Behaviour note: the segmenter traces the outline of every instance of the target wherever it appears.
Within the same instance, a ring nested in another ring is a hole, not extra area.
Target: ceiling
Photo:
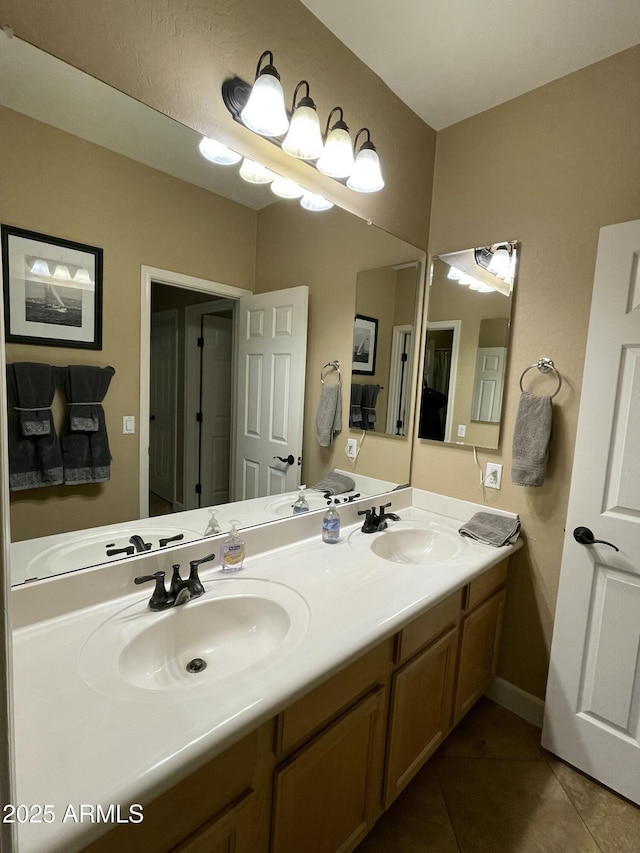
[[[307,8],[388,85],[416,114],[437,131],[563,76],[640,43],[640,0],[393,0],[301,0]]]

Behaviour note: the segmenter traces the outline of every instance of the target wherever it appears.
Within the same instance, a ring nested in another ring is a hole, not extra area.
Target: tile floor
[[[559,760],[540,746],[540,730],[484,697],[451,734],[358,847],[356,853],[557,853],[640,853],[640,808],[619,797]]]

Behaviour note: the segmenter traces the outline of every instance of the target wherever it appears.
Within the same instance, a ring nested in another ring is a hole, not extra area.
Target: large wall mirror
[[[418,435],[421,439],[493,449],[499,445],[504,380],[509,348],[511,312],[517,272],[518,246],[513,240],[434,257],[430,280]]]
[[[141,402],[150,393],[141,370],[141,269],[149,268],[175,272],[176,283],[152,283],[150,324],[172,323],[166,338],[175,344],[177,374],[183,377],[184,341],[189,334],[188,318],[212,317],[220,330],[232,327],[236,292],[264,293],[305,285],[309,292],[301,479],[311,486],[332,468],[345,468],[354,316],[378,314],[379,307],[361,300],[359,277],[372,270],[391,270],[396,279],[411,280],[410,311],[395,325],[410,326],[415,339],[424,252],[338,208],[318,213],[305,210],[295,201],[277,200],[268,188],[242,182],[236,170],[209,164],[197,150],[201,136],[19,40],[1,38],[0,43],[0,109],[3,132],[0,139],[2,223],[104,249],[103,348],[98,351],[13,343],[5,345],[6,362],[39,362],[59,366],[88,364],[116,369],[103,404],[113,461],[108,483],[31,489],[10,494],[12,542],[82,530],[85,537],[96,527],[140,518],[140,473],[147,460],[139,445]],[[342,366],[344,426],[330,447],[319,447],[315,427],[322,365],[336,359]],[[361,475],[403,483],[409,481],[411,441],[405,441],[400,452],[370,454],[357,470]],[[175,485],[168,501],[173,512],[190,506],[184,491],[194,443],[180,438],[180,427],[173,439]],[[179,378],[172,394],[181,424],[188,395]],[[411,423],[410,394],[405,394],[403,422]],[[179,286],[183,277],[203,282],[203,288]],[[127,433],[124,419],[134,416],[134,432]],[[224,483],[211,500],[226,500]],[[386,432],[387,411],[378,417]],[[231,374],[222,383],[235,382]]]

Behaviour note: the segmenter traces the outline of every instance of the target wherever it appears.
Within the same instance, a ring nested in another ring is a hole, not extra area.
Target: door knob
[[[284,458],[285,457],[275,456],[272,458],[277,459],[283,463],[291,465],[294,464],[295,460],[294,456],[291,453],[288,457]]]
[[[604,544],[613,548],[616,552],[620,549],[611,543],[604,540],[595,539],[593,533],[589,528],[580,526],[575,528],[573,532],[574,539],[579,543],[584,545],[599,544]]]

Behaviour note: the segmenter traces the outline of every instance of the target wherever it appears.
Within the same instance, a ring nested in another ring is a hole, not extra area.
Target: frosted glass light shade
[[[363,147],[357,155],[353,169],[346,185],[351,189],[360,192],[375,192],[381,190],[384,186],[384,181],[381,174],[379,159],[377,153],[373,148],[367,147]]]
[[[469,286],[476,280],[465,272],[458,280],[458,285]]]
[[[284,135],[289,127],[289,123],[285,108],[283,90],[279,80],[271,74],[261,74],[256,80],[247,103],[240,113],[241,120],[249,129],[263,136],[274,137]]]
[[[511,283],[513,282],[513,267],[511,255],[505,247],[496,249],[492,256],[487,270],[502,279]]]
[[[323,150],[323,145],[319,121],[316,111],[310,106],[299,106],[294,112],[287,135],[282,145],[283,150],[291,156],[301,159],[313,161],[319,158]]]
[[[71,275],[68,266],[64,264],[57,264],[54,272],[53,277],[62,280],[71,281]]]
[[[91,284],[92,282],[89,274],[86,268],[78,268],[74,276],[74,281],[84,284]]]
[[[271,190],[280,197],[290,199],[300,198],[304,194],[304,190],[294,181],[278,176],[276,176],[271,185]]]
[[[238,154],[219,142],[211,138],[203,137],[199,144],[199,150],[203,157],[211,162],[221,165],[233,165],[237,163],[242,159],[242,155]]]
[[[49,267],[47,262],[41,259],[34,259],[33,263],[31,267],[31,272],[36,275],[47,276],[49,275]]]
[[[306,191],[300,201],[301,206],[307,210],[315,212],[325,211],[333,207],[333,203],[324,198],[323,196]]]
[[[351,139],[347,130],[340,128],[334,128],[328,135],[321,155],[317,163],[317,169],[327,176],[335,178],[348,178],[354,167],[354,160]]]
[[[240,176],[245,180],[251,183],[262,184],[267,184],[274,180],[275,174],[262,165],[245,157],[239,171]]]
[[[451,266],[449,271],[447,275],[447,278],[454,281],[459,281],[463,275],[463,272],[457,268],[453,266]]]

